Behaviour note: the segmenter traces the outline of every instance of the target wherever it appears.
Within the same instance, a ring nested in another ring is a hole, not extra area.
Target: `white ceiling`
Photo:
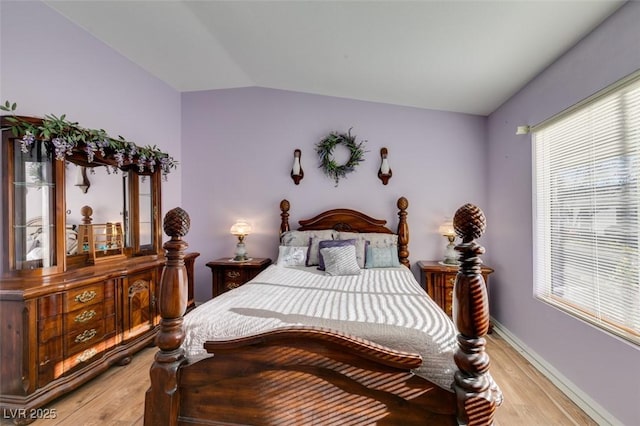
[[[550,1],[535,0],[411,1],[172,1],[99,0],[69,1],[51,0],[46,3],[125,56],[179,91],[189,91],[256,86],[434,109],[485,115],[491,113],[526,83],[582,38],[625,2],[616,0]]]

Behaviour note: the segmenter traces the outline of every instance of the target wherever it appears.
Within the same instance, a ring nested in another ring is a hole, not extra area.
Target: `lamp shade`
[[[439,233],[444,236],[455,236],[455,232],[452,221],[446,221],[439,226]]]
[[[230,229],[230,233],[237,236],[243,235],[241,236],[249,235],[252,229],[250,224],[243,220],[238,220],[235,224],[234,223]]]

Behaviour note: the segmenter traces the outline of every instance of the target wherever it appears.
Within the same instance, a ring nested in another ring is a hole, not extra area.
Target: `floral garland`
[[[363,157],[365,152],[363,146],[365,141],[356,143],[355,135],[351,135],[351,127],[347,134],[341,133],[333,132],[316,144],[316,151],[320,159],[320,166],[326,175],[334,179],[336,188],[340,178],[345,178],[348,173],[353,172],[355,168],[360,162],[364,161]],[[344,165],[338,165],[332,156],[334,148],[339,144],[343,144],[350,152],[350,158]]]
[[[140,173],[147,171],[154,172],[155,168],[159,167],[165,179],[171,169],[177,168],[178,162],[166,153],[161,151],[155,146],[140,147],[120,136],[116,138],[111,137],[103,130],[87,129],[67,120],[64,114],[59,117],[52,115],[45,115],[40,124],[35,124],[22,117],[15,115],[17,104],[6,101],[4,105],[0,105],[0,110],[10,112],[14,115],[3,117],[7,122],[11,123],[9,127],[15,137],[21,137],[21,150],[25,153],[29,152],[36,140],[42,140],[49,151],[54,152],[56,160],[63,160],[78,153],[85,153],[88,163],[93,163],[97,153],[110,165],[112,172],[116,172],[125,165],[135,165]]]

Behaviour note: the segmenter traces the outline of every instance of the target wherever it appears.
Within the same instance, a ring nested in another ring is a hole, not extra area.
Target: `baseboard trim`
[[[563,375],[555,368],[513,334],[505,327],[496,320],[492,318],[493,330],[498,334],[518,352],[534,366],[537,370],[547,378],[588,415],[596,422],[601,425],[623,426],[623,424]]]

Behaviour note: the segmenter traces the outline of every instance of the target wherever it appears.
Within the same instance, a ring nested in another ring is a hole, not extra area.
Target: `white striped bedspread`
[[[312,325],[341,331],[397,350],[419,353],[423,359],[422,365],[415,373],[450,391],[456,366],[452,357],[457,347],[455,326],[452,322],[419,285],[407,267],[396,268],[362,269],[359,276],[329,276],[313,267],[286,268],[272,265],[248,283],[225,293],[199,306],[185,316],[184,327],[186,336],[183,345],[187,356],[193,359],[208,355],[202,345],[208,340],[240,337],[276,328],[297,325]]]

